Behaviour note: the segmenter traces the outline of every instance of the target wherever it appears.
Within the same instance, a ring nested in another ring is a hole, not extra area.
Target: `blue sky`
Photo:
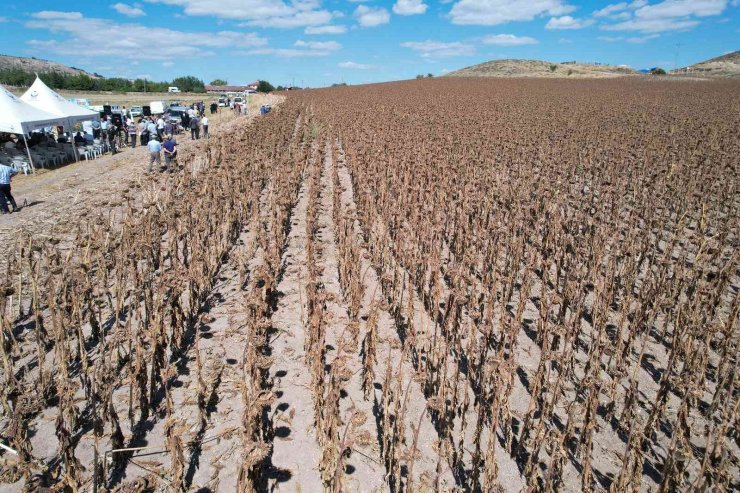
[[[497,58],[522,58],[561,61],[572,60],[631,65],[636,68],[684,66],[740,48],[740,0],[634,0],[622,1],[548,0],[146,0],[120,2],[37,0],[5,0],[0,23],[0,53],[49,59],[109,76],[166,80],[182,75],[194,75],[207,82],[220,77],[235,85],[262,79],[278,84],[321,86],[337,82],[359,83],[406,79],[421,73],[441,73]]]

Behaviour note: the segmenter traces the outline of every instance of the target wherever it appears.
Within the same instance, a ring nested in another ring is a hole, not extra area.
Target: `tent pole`
[[[33,163],[32,157],[28,146],[26,138],[25,133],[22,132],[21,134],[26,148],[28,157],[32,172],[35,173],[35,167]]]
[[[67,126],[66,128],[69,134],[69,138],[72,144],[75,161],[76,163],[80,161],[79,159],[75,141],[74,140],[74,124],[73,126],[72,121],[71,119],[67,121]]]

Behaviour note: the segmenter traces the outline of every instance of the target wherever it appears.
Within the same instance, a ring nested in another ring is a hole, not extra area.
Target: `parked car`
[[[175,86],[171,86],[169,87],[168,88],[168,93],[179,93],[181,92],[179,88]]]
[[[130,118],[134,118],[142,116],[143,112],[143,108],[140,106],[132,106],[129,111]]]
[[[226,107],[227,105],[227,99],[224,97],[219,97],[217,103],[219,107]]]
[[[170,107],[168,111],[169,120],[175,124],[180,125],[182,121],[182,115],[187,114],[188,108],[183,106],[177,106],[175,107]]]

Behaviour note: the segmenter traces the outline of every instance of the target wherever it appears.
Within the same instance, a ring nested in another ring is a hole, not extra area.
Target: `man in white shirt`
[[[158,171],[161,166],[161,151],[162,147],[159,141],[154,139],[152,139],[148,142],[147,147],[150,155],[148,169],[148,173],[152,173],[152,164],[156,161]]]
[[[156,125],[157,127],[157,133],[160,143],[163,139],[163,137],[165,126],[165,122],[161,115],[158,120]]]
[[[208,130],[209,121],[207,117],[205,116],[202,117],[201,123],[203,127],[204,134],[204,138],[208,138],[209,137]]]

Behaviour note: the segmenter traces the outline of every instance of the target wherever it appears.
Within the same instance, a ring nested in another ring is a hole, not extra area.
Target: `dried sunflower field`
[[[483,491],[727,491],[740,488],[738,343],[740,338],[740,193],[740,86],[734,82],[467,80],[439,79],[290,93],[268,116],[211,139],[204,152],[185,153],[181,172],[127,189],[95,214],[80,214],[73,228],[51,234],[20,234],[7,251],[0,284],[0,445],[0,491],[262,491]]]

